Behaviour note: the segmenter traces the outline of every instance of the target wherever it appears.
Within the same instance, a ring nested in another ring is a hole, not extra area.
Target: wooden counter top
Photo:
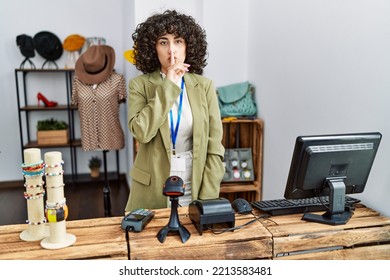
[[[88,219],[84,220],[70,221],[66,222],[67,232],[76,235],[76,242],[72,245],[65,248],[50,250],[41,248],[40,241],[31,241],[27,242],[20,239],[19,234],[29,226],[27,225],[12,225],[0,226],[0,259],[10,259],[51,260],[76,259],[128,259],[126,238],[124,233],[120,227],[121,217],[114,217],[110,218]]]

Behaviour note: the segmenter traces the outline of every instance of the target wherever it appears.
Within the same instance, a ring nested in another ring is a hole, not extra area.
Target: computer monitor
[[[300,136],[296,138],[294,150],[287,182],[284,195],[286,199],[307,198],[329,196],[329,209],[323,215],[319,215],[311,213],[305,213],[302,219],[317,222],[334,225],[347,223],[353,213],[345,205],[345,195],[363,192],[367,182],[382,136],[379,132],[366,132],[364,133]]]

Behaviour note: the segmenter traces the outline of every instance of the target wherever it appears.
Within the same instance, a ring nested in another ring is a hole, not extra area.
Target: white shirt
[[[193,120],[191,108],[188,98],[186,88],[184,83],[183,94],[183,101],[182,106],[181,117],[178,130],[178,134],[176,139],[175,152],[180,153],[184,152],[191,151],[193,146]],[[173,105],[171,109],[172,111],[174,129],[176,127],[178,114],[178,109],[180,101],[180,94],[179,96]],[[181,87],[182,77],[177,83],[178,87]],[[170,116],[168,116],[169,120],[169,126],[171,126]],[[172,136],[171,139],[171,148],[173,148],[172,141]]]

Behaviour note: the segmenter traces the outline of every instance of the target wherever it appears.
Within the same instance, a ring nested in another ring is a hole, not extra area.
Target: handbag
[[[248,82],[241,82],[243,83],[238,83],[220,87],[217,88],[218,99],[221,116],[222,118],[227,117],[255,117],[257,113],[257,107],[254,98],[255,89],[253,85]]]

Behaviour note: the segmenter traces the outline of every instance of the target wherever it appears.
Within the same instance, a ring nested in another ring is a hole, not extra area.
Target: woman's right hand
[[[186,63],[178,61],[177,62],[174,55],[174,51],[171,51],[170,60],[170,65],[167,69],[167,78],[175,83],[187,72],[190,70],[188,69],[190,66],[190,65]]]

